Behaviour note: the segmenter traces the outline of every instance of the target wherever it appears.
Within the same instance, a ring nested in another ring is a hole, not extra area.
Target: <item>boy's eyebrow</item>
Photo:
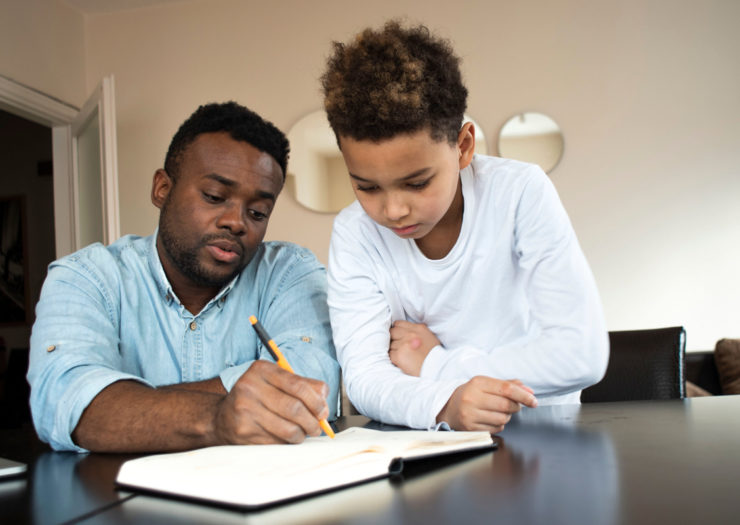
[[[404,181],[420,176],[424,174],[430,170],[430,167],[426,167],[415,171],[397,180]],[[349,172],[350,177],[361,182],[375,182],[368,179],[366,179]]]
[[[228,187],[234,187],[238,184],[234,180],[224,177],[215,173],[207,173],[204,177],[215,181]],[[258,198],[263,199],[267,199],[275,202],[277,197],[276,195],[270,192],[262,190],[258,190],[256,191]]]

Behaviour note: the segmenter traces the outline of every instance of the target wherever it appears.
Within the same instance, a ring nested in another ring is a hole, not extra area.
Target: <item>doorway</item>
[[[0,420],[3,427],[11,428],[28,421],[30,416],[27,405],[28,389],[25,379],[28,357],[27,349],[33,318],[33,308],[38,299],[48,264],[55,259],[54,199],[52,169],[52,132],[50,128],[0,109]]]

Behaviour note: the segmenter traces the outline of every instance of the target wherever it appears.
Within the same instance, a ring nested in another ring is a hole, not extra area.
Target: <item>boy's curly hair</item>
[[[462,81],[458,58],[447,41],[434,37],[424,25],[404,29],[398,20],[390,20],[379,32],[368,28],[358,34],[353,42],[347,44],[333,42],[333,56],[328,59],[327,68],[321,79],[325,99],[324,104],[330,125],[338,137],[347,136],[357,140],[379,141],[427,128],[434,140],[454,143],[457,139],[466,107],[467,90]]]

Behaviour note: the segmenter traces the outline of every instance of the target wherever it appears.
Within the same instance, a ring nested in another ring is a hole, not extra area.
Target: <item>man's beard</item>
[[[158,235],[165,252],[178,271],[197,285],[214,288],[221,288],[227,284],[242,271],[246,264],[241,263],[229,274],[223,274],[210,272],[198,261],[198,254],[210,241],[220,238],[227,238],[234,242],[233,236],[215,235],[204,236],[195,246],[185,246],[175,234],[172,221],[168,220],[168,203],[165,203],[161,210]]]

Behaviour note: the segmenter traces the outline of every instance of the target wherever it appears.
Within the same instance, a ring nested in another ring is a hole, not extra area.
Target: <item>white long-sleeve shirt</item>
[[[510,160],[476,155],[472,163],[460,173],[464,202],[463,222],[457,243],[442,260],[427,259],[412,239],[403,239],[370,219],[357,201],[341,212],[334,221],[328,268],[328,298],[334,340],[349,399],[360,412],[376,420],[418,428],[433,426],[437,416],[455,389],[477,375],[520,380],[534,390],[540,404],[580,403],[580,390],[601,380],[608,360],[608,338],[598,293],[590,270],[565,211],[549,178],[537,166]],[[396,319],[426,324],[442,343],[430,351],[418,377],[406,375],[389,360],[390,326]]]

